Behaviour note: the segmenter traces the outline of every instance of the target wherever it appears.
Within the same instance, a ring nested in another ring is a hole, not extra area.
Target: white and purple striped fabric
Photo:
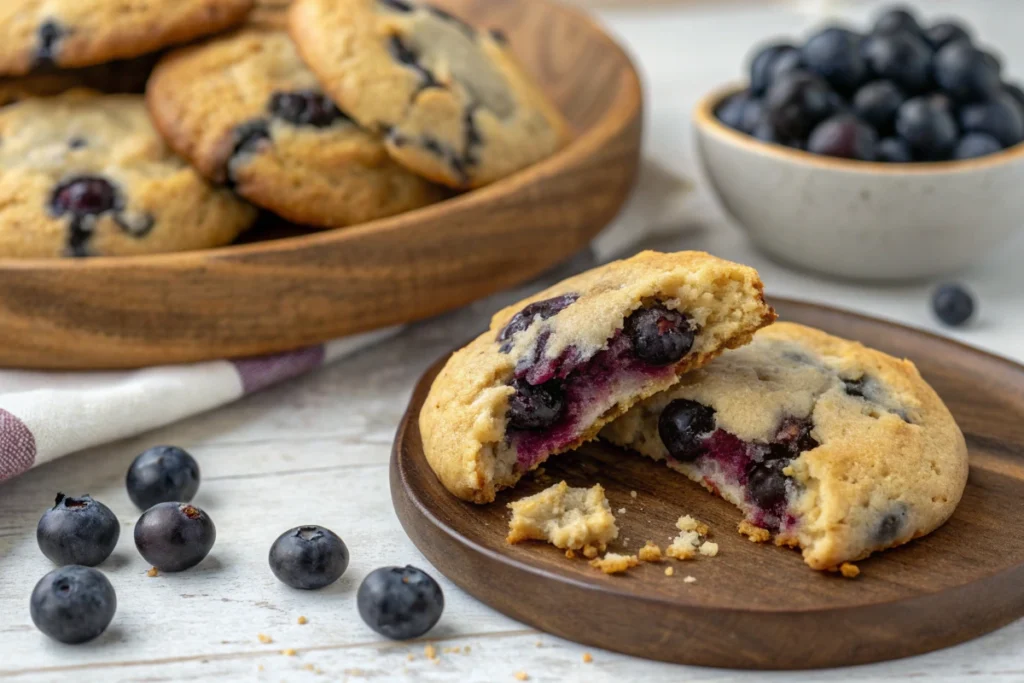
[[[188,365],[148,368],[134,371],[62,373],[9,370],[0,370],[0,481],[11,478],[35,466],[79,450],[143,432],[228,403],[248,394],[315,369],[393,334],[397,328],[347,338],[288,353],[229,361],[214,361]]]

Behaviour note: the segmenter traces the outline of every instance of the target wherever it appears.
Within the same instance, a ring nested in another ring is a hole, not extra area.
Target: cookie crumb
[[[840,572],[844,578],[853,578],[857,577],[860,573],[860,569],[854,564],[848,562],[844,562],[840,567]]]
[[[538,648],[542,647],[542,641],[537,641],[534,645]]]
[[[603,558],[590,560],[590,565],[598,569],[607,574],[615,574],[622,573],[638,565],[639,561],[636,555],[623,555],[615,553],[607,553]]]
[[[443,653],[448,654],[456,654],[461,653],[462,649],[460,646],[453,646],[451,647],[446,647],[442,649]]]
[[[296,622],[300,625],[304,625],[308,623],[308,619],[304,616],[299,616]]]
[[[568,559],[575,559],[576,555],[572,548],[565,550],[565,557]]]
[[[696,582],[697,580],[694,576],[690,575],[687,575],[683,580],[684,583],[691,584]]]
[[[309,663],[302,666],[301,669],[306,671],[313,672],[315,668],[313,664]]]
[[[506,542],[513,544],[528,540],[546,541],[561,549],[578,549],[593,545],[602,552],[608,543],[618,537],[618,529],[603,488],[599,483],[590,488],[571,487],[564,480],[536,494],[522,498],[507,505],[512,511]]]
[[[260,642],[264,644],[269,644],[273,642],[273,639],[268,635],[261,633],[257,637]]]
[[[291,648],[281,650],[281,654],[287,656],[293,657],[297,655],[298,654],[296,650]]]
[[[415,660],[415,655],[411,652],[407,654],[407,661],[411,662]]]
[[[631,490],[630,493],[631,498],[635,499],[636,497],[637,499],[637,493],[635,490]]]
[[[690,531],[682,531],[665,550],[665,554],[669,557],[682,561],[692,559],[697,555],[700,544],[700,538],[698,532],[692,530]]]
[[[714,542],[706,541],[700,546],[699,550],[700,554],[709,557],[713,557],[717,556],[719,549],[719,545]]]
[[[261,672],[264,670],[264,666],[261,664],[259,664],[257,668],[257,670]]]
[[[424,648],[424,654],[427,658],[432,660],[437,659],[437,651],[436,647],[432,644],[427,644]]]
[[[626,512],[626,508],[624,507],[617,509],[617,514],[625,514]]]
[[[745,520],[739,522],[738,529],[739,533],[748,537],[751,542],[760,543],[770,541],[770,532],[766,529],[756,526]]]
[[[676,525],[680,531],[695,531],[702,536],[707,536],[710,530],[709,526],[706,524],[697,520],[690,515],[683,515],[677,520]]]
[[[585,652],[582,656],[582,661],[585,663],[590,663],[594,660],[592,656],[589,652]]]
[[[666,568],[664,572],[666,576],[673,576],[674,572],[674,568],[670,566]]]
[[[660,547],[652,541],[647,541],[645,545],[638,550],[638,556],[641,561],[648,562],[660,562],[662,559],[662,552]]]
[[[526,681],[530,679],[527,673],[523,671],[519,671],[514,674],[514,678],[519,681]]]
[[[155,567],[151,567],[147,572],[147,576],[151,578],[155,577],[159,575],[159,570]]]
[[[596,558],[600,551],[597,547],[591,545],[587,545],[583,547],[583,554],[585,558],[591,559]]]

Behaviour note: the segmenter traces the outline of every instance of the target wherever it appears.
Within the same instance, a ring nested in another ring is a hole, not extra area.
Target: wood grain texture
[[[401,523],[422,552],[457,585],[505,614],[550,633],[580,642],[652,659],[709,666],[768,669],[801,669],[869,663],[914,655],[963,642],[1024,616],[1024,533],[1009,523],[1024,511],[1024,367],[922,332],[814,305],[775,300],[782,319],[808,324],[914,360],[949,406],[968,438],[972,470],[964,498],[950,522],[928,537],[859,563],[863,575],[852,581],[809,570],[793,550],[753,544],[734,531],[741,515],[730,505],[658,465],[603,444],[592,444],[547,462],[544,482],[531,478],[490,505],[478,507],[456,500],[441,487],[423,458],[416,417],[440,362],[419,383],[396,438],[391,470],[391,492]],[[634,552],[650,538],[665,546],[680,515],[688,512],[709,523],[722,550],[718,558],[671,564],[676,576],[663,575],[664,564],[644,565],[623,577],[605,577],[581,560],[568,561],[558,549],[542,544],[506,545],[507,502],[563,479],[578,487],[602,483],[620,522],[620,537],[611,550]],[[689,573],[698,579],[693,585],[680,580]]]
[[[261,354],[318,343],[324,340],[435,315],[528,279],[575,253],[615,216],[631,190],[637,170],[642,122],[640,81],[627,55],[584,12],[545,0],[442,0],[439,4],[476,24],[503,28],[509,35],[512,48],[569,119],[578,137],[569,146],[547,160],[492,185],[430,207],[354,227],[199,252],[127,258],[35,261],[0,260],[0,366],[35,368],[121,368]]]

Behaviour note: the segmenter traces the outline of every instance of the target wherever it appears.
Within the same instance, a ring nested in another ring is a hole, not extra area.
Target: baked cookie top
[[[946,521],[961,498],[968,472],[966,443],[950,412],[912,363],[808,327],[779,322],[758,332],[750,345],[725,354],[710,365],[684,376],[676,386],[639,404],[603,430],[602,438],[667,463],[731,501],[746,513],[747,522],[776,534],[777,543],[802,546],[806,563],[817,569],[831,569],[930,532]]]
[[[542,463],[548,456],[568,450],[595,436],[601,427],[640,400],[674,384],[679,374],[704,365],[724,350],[745,344],[757,329],[774,320],[774,312],[763,300],[762,285],[755,270],[699,252],[660,253],[646,251],[629,259],[610,263],[565,280],[494,315],[489,330],[451,357],[434,382],[420,414],[419,421],[426,457],[444,485],[457,496],[477,502],[490,502],[498,489],[514,485],[523,473]]]
[[[217,246],[229,243],[254,221],[256,211],[227,191],[212,188],[167,148],[150,123],[142,95],[101,95],[77,89],[56,97],[27,99],[0,109],[0,257],[40,257],[125,255],[176,251]]]
[[[510,53],[500,32],[479,30],[437,8],[399,0],[296,0],[289,13],[290,30],[302,55],[334,100],[364,126],[386,133],[388,152],[400,163],[431,180],[459,189],[478,187],[493,182],[552,154],[567,141],[567,125],[557,109],[526,75]]]
[[[61,68],[82,67],[145,54],[167,46],[219,31],[241,23],[252,6],[252,0],[4,0],[0,5],[0,33],[4,38],[0,51],[0,75],[21,75],[37,68],[57,66]]]
[[[440,189],[406,170],[389,157],[379,137],[360,128],[322,92],[315,78],[299,58],[287,33],[271,30],[247,29],[170,53],[157,66],[147,88],[147,101],[154,123],[174,150],[187,158],[208,180],[229,184],[239,195],[296,223],[326,227],[347,225],[407,211],[440,199]]]

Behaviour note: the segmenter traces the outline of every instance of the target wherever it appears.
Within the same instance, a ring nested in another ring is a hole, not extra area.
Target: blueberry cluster
[[[868,35],[843,26],[829,26],[811,36],[802,46],[776,42],[759,50],[749,65],[750,88],[728,98],[717,107],[716,116],[727,126],[761,139],[818,154],[859,160],[903,163],[975,158],[1000,151],[1024,141],[1024,93],[1018,85],[1002,81],[1002,64],[995,55],[976,46],[967,27],[952,19],[924,27],[909,10],[894,7],[880,15]]]
[[[106,630],[116,613],[117,600],[113,586],[103,573],[93,568],[111,556],[120,535],[120,523],[111,509],[87,495],[73,497],[58,494],[54,506],[44,513],[37,527],[37,541],[44,555],[60,567],[40,579],[31,596],[30,615],[39,630],[62,643],[76,644],[93,640]],[[190,503],[198,491],[200,479],[198,462],[184,450],[171,446],[156,446],[136,457],[125,478],[130,499],[144,511],[134,528],[134,541],[141,556],[159,572],[180,572],[194,567],[204,560],[216,542],[216,528],[206,512]],[[416,567],[381,567],[367,576],[358,590],[358,612],[372,629],[395,640],[423,636],[440,619],[444,604],[441,588],[432,577]],[[294,588],[309,590],[321,589],[337,581],[349,566],[349,551],[340,537],[324,527],[309,525],[288,530],[275,541],[269,552],[269,565],[276,578]]]

